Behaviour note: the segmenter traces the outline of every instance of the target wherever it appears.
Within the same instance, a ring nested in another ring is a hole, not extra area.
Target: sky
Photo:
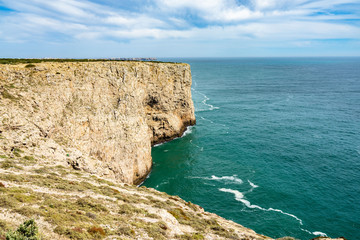
[[[163,57],[285,57],[308,56],[360,56],[360,0],[188,0],[0,0],[0,58],[14,57],[33,58],[55,57],[60,58]]]

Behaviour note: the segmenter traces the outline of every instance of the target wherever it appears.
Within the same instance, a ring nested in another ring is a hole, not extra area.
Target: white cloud
[[[358,14],[326,14],[327,11],[334,10],[339,4],[356,3],[357,0],[319,0],[315,1],[299,0],[252,0],[246,5],[241,5],[235,0],[209,0],[205,1],[193,0],[154,0],[151,5],[139,6],[142,10],[137,12],[100,5],[87,0],[59,0],[55,1],[43,0],[2,0],[3,5],[17,11],[0,17],[1,39],[8,41],[20,40],[41,39],[52,41],[51,37],[52,33],[60,33],[70,39],[95,39],[128,40],[145,38],[156,39],[193,39],[199,41],[203,40],[242,39],[281,41],[288,40],[302,42],[311,42],[311,39],[326,39],[341,38],[360,39],[360,27],[342,20],[350,19],[359,19]],[[319,12],[325,12],[321,15],[315,15]]]

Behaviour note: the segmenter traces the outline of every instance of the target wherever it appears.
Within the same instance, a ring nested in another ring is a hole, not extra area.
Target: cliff
[[[59,163],[68,163],[75,168],[128,183],[140,183],[146,176],[152,167],[151,152],[151,145],[172,139],[182,135],[187,126],[195,124],[194,108],[191,97],[191,78],[190,67],[186,64],[139,62],[110,62],[94,62],[62,63],[50,62],[33,65],[0,65],[0,116],[2,139],[1,150],[10,154],[14,148],[21,148],[29,154],[39,157],[43,156]]]

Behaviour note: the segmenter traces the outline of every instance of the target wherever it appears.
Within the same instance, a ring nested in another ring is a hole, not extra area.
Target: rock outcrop
[[[0,65],[0,130],[3,137],[0,150],[9,153],[15,148],[23,147],[34,156],[41,156],[72,165],[76,169],[81,169],[102,176],[110,177],[125,183],[140,183],[147,175],[152,167],[151,145],[169,140],[182,135],[187,126],[195,124],[194,108],[191,97],[191,75],[189,65],[180,63],[122,62],[111,61],[107,62],[94,62],[62,63],[50,62],[33,65]]]

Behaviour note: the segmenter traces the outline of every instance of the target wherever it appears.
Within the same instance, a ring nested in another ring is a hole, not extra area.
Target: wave
[[[192,133],[192,130],[193,126],[188,126],[186,130],[184,132],[181,137],[185,137],[187,135]]]
[[[296,215],[285,212],[279,209],[269,208],[267,208],[267,209],[260,206],[251,204],[249,200],[244,199],[245,196],[246,195],[241,192],[237,190],[230,189],[224,188],[220,188],[219,191],[230,193],[234,194],[236,200],[243,203],[245,206],[251,209],[258,209],[264,211],[268,211],[278,212],[284,215],[290,216],[291,217],[297,220],[301,226],[303,225],[303,221],[299,218]],[[319,231],[310,232],[309,230],[304,229],[300,227],[301,230],[310,234],[315,235],[328,236],[324,233]],[[248,181],[252,188],[253,189],[257,187],[259,187],[258,186],[254,184],[248,180]],[[249,190],[248,192],[252,191],[253,190]]]
[[[221,180],[230,181],[238,184],[242,184],[243,183],[242,179],[238,178],[236,175],[230,176],[226,176],[218,177],[214,175],[213,174],[209,180],[223,181]]]
[[[311,233],[314,235],[327,236],[325,233],[317,231]]]
[[[195,88],[191,88],[195,93],[200,94],[204,99],[200,102],[208,108],[204,109],[195,109],[195,112],[210,111],[217,109],[219,109],[219,107],[217,107],[206,102],[211,99],[208,97],[203,93],[194,89]]]
[[[242,179],[238,178],[237,175],[230,176],[226,176],[218,177],[214,175],[210,176],[212,177],[199,177],[195,176],[191,177],[186,177],[188,178],[197,179],[195,178],[201,179],[213,181],[222,181],[226,183],[230,183],[241,184],[243,183]]]

